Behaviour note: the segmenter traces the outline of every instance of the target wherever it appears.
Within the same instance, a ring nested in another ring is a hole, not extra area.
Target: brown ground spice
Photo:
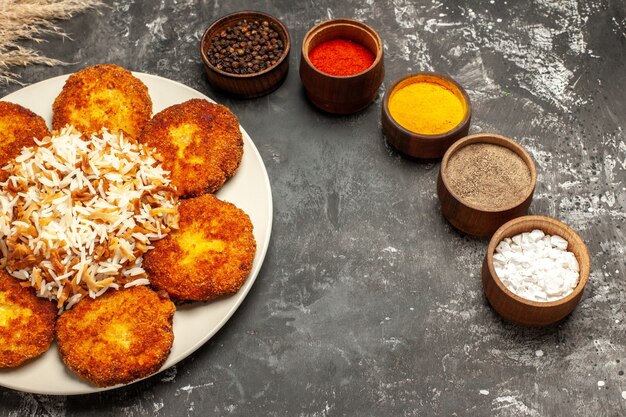
[[[503,146],[485,143],[474,143],[461,148],[449,158],[445,171],[449,185],[454,193],[468,203],[482,209],[493,210],[509,208],[527,194],[531,185],[531,174],[530,170],[522,158],[513,151]]]

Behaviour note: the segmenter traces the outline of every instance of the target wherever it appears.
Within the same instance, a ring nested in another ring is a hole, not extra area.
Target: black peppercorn
[[[249,21],[244,19],[239,21],[234,25],[223,30],[217,35],[211,38],[211,43],[207,48],[206,53],[210,63],[217,68],[228,73],[243,74],[255,73],[266,69],[276,64],[284,52],[284,44],[278,32],[274,30],[268,21]]]

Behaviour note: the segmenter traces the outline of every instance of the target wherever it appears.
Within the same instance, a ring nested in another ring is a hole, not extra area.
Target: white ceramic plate
[[[242,128],[244,143],[243,159],[237,173],[218,191],[217,196],[236,205],[249,215],[253,224],[257,250],[250,275],[238,293],[230,297],[206,304],[197,304],[178,310],[174,317],[174,342],[170,355],[161,370],[165,370],[188,356],[210,339],[231,317],[248,293],[260,269],[269,244],[272,224],[272,199],[269,179],[263,162],[257,149],[249,136]],[[90,393],[105,390],[93,386],[77,377],[63,366],[54,342],[50,349],[43,355],[16,369],[0,370],[0,386],[33,393],[64,395]],[[52,104],[65,83],[67,75],[49,79],[26,87],[6,96],[3,100],[23,105],[44,118],[51,127]],[[182,84],[161,77],[139,73],[133,73],[146,84],[153,102],[153,112],[158,112],[167,107],[194,98],[210,99],[197,91]]]

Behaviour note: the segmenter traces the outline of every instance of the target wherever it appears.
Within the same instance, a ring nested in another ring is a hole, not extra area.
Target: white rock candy
[[[545,234],[542,230],[536,229],[531,232],[530,232],[529,236],[531,239],[531,240],[536,242],[541,240],[545,235]]]
[[[503,239],[497,246],[493,258],[493,263],[496,274],[502,282],[510,291],[523,298],[534,301],[545,302],[553,301],[563,298],[572,293],[579,281],[579,265],[573,253],[566,250],[568,245],[567,240],[557,235],[548,235],[538,229],[511,237]]]
[[[550,241],[553,246],[557,248],[562,250],[566,250],[568,245],[568,243],[566,240],[559,236],[555,235],[556,236],[551,236]]]

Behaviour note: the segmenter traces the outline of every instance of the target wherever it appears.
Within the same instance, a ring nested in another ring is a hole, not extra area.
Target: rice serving
[[[83,296],[97,298],[109,289],[150,284],[142,265],[143,254],[151,248],[151,242],[165,237],[170,230],[178,227],[178,202],[175,191],[170,185],[169,172],[162,168],[159,155],[151,149],[119,134],[112,134],[105,130],[87,140],[70,125],[51,136],[36,141],[37,147],[23,148],[21,154],[0,171],[0,177],[7,180],[0,183],[0,266],[5,267],[11,275],[24,281],[23,285],[34,287],[40,297],[56,300],[59,310],[70,308]]]

